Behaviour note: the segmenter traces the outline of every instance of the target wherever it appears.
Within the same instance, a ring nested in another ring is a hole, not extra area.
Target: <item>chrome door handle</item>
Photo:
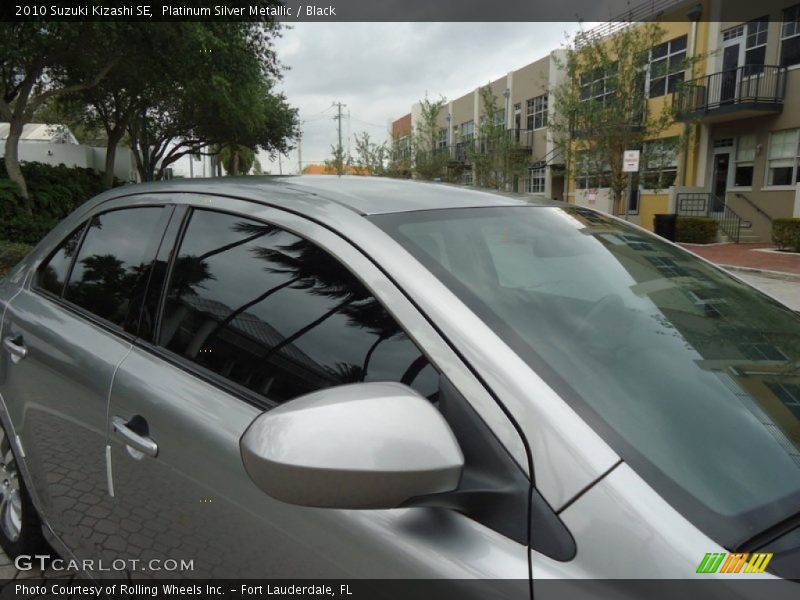
[[[15,364],[26,357],[28,352],[23,342],[23,336],[19,335],[15,337],[8,336],[3,341],[3,346],[8,353],[10,354],[12,362]]]
[[[129,447],[147,456],[156,457],[158,453],[158,447],[157,443],[147,436],[141,435],[132,430],[124,418],[115,415],[112,419],[112,426],[115,432],[123,438]]]

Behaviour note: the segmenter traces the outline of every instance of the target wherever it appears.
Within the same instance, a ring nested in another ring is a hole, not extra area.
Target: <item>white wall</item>
[[[186,155],[181,157],[170,166],[173,170],[173,177],[194,178],[211,177],[215,176],[212,168],[210,156],[200,156],[200,160],[195,160],[191,155]]]
[[[576,190],[573,196],[574,202],[577,205],[596,209],[606,213],[612,214],[612,202],[611,193],[609,188],[598,188],[596,194],[596,199],[594,203],[591,203],[587,198],[587,190]]]
[[[90,168],[102,173],[105,168],[105,148],[92,147],[87,145],[65,144],[36,141],[19,141],[19,162],[39,162],[56,166],[62,164],[69,168]],[[115,158],[114,176],[123,181],[136,181],[138,178],[131,150],[125,147],[118,147]],[[5,155],[5,144],[0,142],[0,158]]]

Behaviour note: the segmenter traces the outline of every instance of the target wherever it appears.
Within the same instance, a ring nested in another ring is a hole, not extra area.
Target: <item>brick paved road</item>
[[[692,244],[682,244],[685,248],[719,265],[727,265],[800,274],[800,254],[790,253],[764,252],[764,249],[773,248],[771,244],[731,244],[700,245]]]

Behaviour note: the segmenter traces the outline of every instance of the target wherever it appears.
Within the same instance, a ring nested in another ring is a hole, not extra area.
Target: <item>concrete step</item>
[[[741,233],[739,239],[739,243],[758,243],[764,241],[761,236],[749,233]]]

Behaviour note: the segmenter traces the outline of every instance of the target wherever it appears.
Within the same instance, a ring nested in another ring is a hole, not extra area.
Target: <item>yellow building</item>
[[[679,137],[684,140],[670,164],[657,166],[670,184],[655,190],[642,185],[625,211],[628,219],[652,230],[654,214],[671,213],[712,216],[718,220],[723,237],[737,241],[769,241],[773,218],[800,216],[800,31],[800,4],[793,0],[742,3],[736,0],[678,1],[657,19],[665,34],[651,49],[643,84],[647,98],[647,114],[659,114],[665,102],[672,105],[676,113],[674,122],[657,136],[662,140]],[[568,202],[592,206],[611,212],[608,188],[601,187],[572,168],[567,193]],[[622,23],[606,23],[586,34],[609,38]],[[649,166],[643,163],[639,174],[644,176]],[[685,68],[671,69],[683,60]]]

